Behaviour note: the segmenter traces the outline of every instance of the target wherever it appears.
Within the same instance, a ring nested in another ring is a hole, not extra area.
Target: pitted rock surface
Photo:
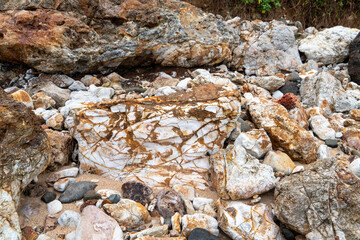
[[[150,202],[152,197],[153,197],[152,193],[153,193],[152,189],[143,183],[139,182],[131,181],[132,182],[127,182],[122,185],[122,197],[130,199],[140,203],[143,205],[145,205]]]
[[[235,127],[235,122],[240,112],[240,103],[237,97],[238,93],[234,91],[224,91],[218,86],[210,84],[193,88],[191,91],[180,91],[170,95],[131,100],[118,100],[86,105],[82,108],[72,110],[66,120],[66,125],[79,144],[79,159],[82,171],[89,171],[115,178],[125,178],[125,181],[141,181],[151,187],[166,187],[181,184],[191,185],[197,188],[206,188],[208,184],[203,175],[209,170],[209,160],[206,153],[213,154],[221,148],[226,138]]]
[[[179,193],[176,192],[172,190],[163,190],[158,193],[157,198],[157,202],[156,207],[160,215],[164,218],[170,218],[177,212],[181,214],[182,215],[186,214],[186,211],[184,201]]]

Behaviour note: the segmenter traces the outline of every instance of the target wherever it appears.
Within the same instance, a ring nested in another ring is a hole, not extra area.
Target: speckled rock
[[[196,228],[202,228],[207,230],[213,234],[217,236],[219,235],[218,224],[217,220],[214,218],[208,215],[200,213],[195,213],[197,214],[189,215],[184,215],[181,220],[182,226],[182,234],[187,237],[189,236],[191,231]]]
[[[64,121],[65,120],[63,115],[60,113],[58,113],[52,116],[46,121],[46,125],[51,128],[61,131],[63,129]]]
[[[0,238],[5,239],[9,239],[20,240],[21,238],[21,230],[20,228],[18,214],[17,214],[15,205],[11,195],[6,191],[2,189],[0,189],[0,202],[2,207],[1,208],[0,227],[1,229],[0,234]]]
[[[262,158],[268,151],[272,150],[272,146],[271,141],[269,137],[264,129],[255,129],[248,131],[245,133],[240,133],[239,137],[236,139],[234,145],[238,145],[238,144],[245,148],[247,152],[256,158]]]
[[[140,203],[145,206],[145,205],[151,201],[153,197],[153,193],[152,189],[143,183],[139,182],[131,181],[133,182],[127,182],[122,185],[122,194],[123,198],[125,198],[133,200]]]
[[[280,231],[280,228],[274,223],[273,218],[274,217],[271,208],[267,205],[262,203],[251,206],[246,204],[239,201],[225,201],[220,199],[217,201],[218,209],[218,217],[219,227],[228,235],[233,239],[257,239],[280,240],[285,240]]]
[[[216,154],[211,156],[211,162],[212,166],[211,171],[211,177],[213,185],[219,195],[223,199],[231,199],[233,200],[246,199],[258,194],[268,191],[274,187],[277,182],[271,167],[267,165],[259,163],[259,160],[248,154],[244,148],[239,145],[229,145],[226,149],[222,149]]]
[[[170,218],[177,212],[179,212],[183,216],[186,212],[184,202],[180,194],[172,190],[163,190],[158,193],[157,198],[156,208],[161,216],[166,219],[166,218]]]
[[[131,200],[127,199],[122,199],[116,204],[105,204],[103,207],[107,213],[117,221],[121,227],[123,227],[129,230],[137,228],[151,221],[150,215],[146,208],[141,204]]]
[[[192,88],[185,92],[180,90],[174,94],[164,96],[130,100],[119,100],[94,104],[88,103],[80,109],[73,109],[66,120],[66,125],[79,144],[79,157],[81,170],[85,172],[90,171],[113,178],[124,178],[124,181],[140,181],[151,187],[171,187],[177,184],[189,185],[198,188],[206,188],[208,184],[204,176],[209,168],[209,160],[206,154],[218,151],[222,146],[225,139],[235,126],[235,122],[240,112],[240,103],[237,98],[238,93],[234,91],[227,91],[216,85],[208,84]]]
[[[60,192],[64,192],[68,186],[74,182],[75,182],[75,179],[73,178],[63,178],[59,180],[54,183],[53,187],[56,191]]]

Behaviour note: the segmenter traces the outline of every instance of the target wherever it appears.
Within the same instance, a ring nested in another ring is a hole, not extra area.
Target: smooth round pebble
[[[47,209],[50,215],[51,214],[55,214],[60,212],[63,208],[62,204],[59,200],[55,200],[50,202],[47,204]]]
[[[118,194],[114,194],[110,195],[107,199],[109,200],[114,204],[118,203],[120,200],[120,195]]]
[[[41,198],[41,199],[43,202],[48,203],[56,199],[56,193],[52,192],[46,192]]]
[[[326,139],[325,142],[326,145],[332,148],[336,148],[338,145],[338,140],[336,139]]]

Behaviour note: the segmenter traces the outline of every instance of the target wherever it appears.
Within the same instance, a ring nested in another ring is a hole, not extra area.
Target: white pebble
[[[53,201],[48,203],[47,205],[47,209],[50,215],[51,214],[55,214],[61,211],[63,207],[61,202],[59,200],[55,200]]]

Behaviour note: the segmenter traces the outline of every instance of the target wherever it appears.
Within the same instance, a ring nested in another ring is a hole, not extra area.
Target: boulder
[[[13,4],[1,0],[0,27],[1,36],[0,51],[0,61],[21,62],[40,71],[49,73],[62,72],[67,74],[84,73],[99,71],[110,71],[122,66],[131,67],[142,65],[159,64],[163,66],[169,66],[190,67],[217,64],[231,58],[232,50],[240,41],[240,37],[236,34],[234,29],[229,28],[222,19],[203,12],[199,9],[187,3],[179,1],[165,1],[149,0],[141,1],[135,0],[115,1],[99,0],[101,1],[81,0],[64,1],[60,4],[55,0],[51,0],[44,2],[36,2],[17,1]]]
[[[60,132],[49,129],[46,129],[45,131],[47,135],[50,147],[49,155],[50,161],[49,167],[54,170],[55,169],[59,167],[63,166],[67,164],[71,158],[74,143],[72,138],[69,133],[69,132],[64,131]]]
[[[321,240],[330,239],[355,239],[359,238],[360,216],[360,194],[358,190],[360,185],[360,181],[349,168],[345,167],[346,163],[341,162],[336,159],[323,159],[311,164],[302,172],[283,178],[276,186],[274,197],[275,211],[277,218],[289,228],[297,232],[307,236],[308,239],[317,239]]]
[[[348,72],[351,78],[351,81],[356,82],[354,83],[360,84],[360,32],[351,42],[349,46],[349,55],[348,68]]]
[[[311,133],[300,126],[291,118],[285,107],[281,105],[262,98],[254,98],[248,102],[248,106],[250,114],[254,122],[259,128],[263,128],[269,136],[273,144],[273,148],[281,147],[289,156],[292,160],[296,160],[305,163],[309,163],[316,160],[317,145],[317,141]]]
[[[91,103],[83,104],[83,107],[71,110],[65,124],[79,144],[79,158],[81,170],[85,172],[92,171],[113,178],[124,178],[124,182],[133,180],[141,181],[150,187],[171,187],[177,184],[189,185],[195,188],[206,188],[208,182],[204,177],[209,168],[208,153],[213,154],[221,148],[226,138],[235,127],[235,123],[240,111],[240,103],[237,97],[238,93],[234,91],[225,91],[219,86],[208,84],[192,88],[187,91],[179,91],[173,94],[159,97],[152,97],[129,100],[120,100],[97,103]]]
[[[0,168],[0,183],[1,187],[0,192],[0,210],[1,214],[0,221],[0,225],[2,229],[0,232],[0,238],[9,239],[10,235],[14,239],[20,239],[21,234],[17,214],[15,210],[19,206],[20,195],[23,189],[46,168],[49,162],[48,154],[49,148],[47,140],[46,133],[42,130],[40,120],[31,110],[21,103],[13,99],[0,88]]]
[[[211,156],[211,179],[214,187],[219,195],[223,199],[231,199],[233,200],[246,199],[270,190],[274,187],[277,182],[271,167],[267,165],[259,163],[259,161],[251,155],[247,153],[243,147],[239,145],[229,145],[226,149],[222,149],[217,153]]]
[[[341,26],[337,26],[335,27],[329,28],[314,34],[310,35],[304,39],[300,40],[299,51],[304,53],[306,55],[307,59],[311,59],[324,64],[341,63],[348,57],[349,51],[349,46],[350,42],[354,39],[359,32],[359,30],[354,28],[349,28]]]

